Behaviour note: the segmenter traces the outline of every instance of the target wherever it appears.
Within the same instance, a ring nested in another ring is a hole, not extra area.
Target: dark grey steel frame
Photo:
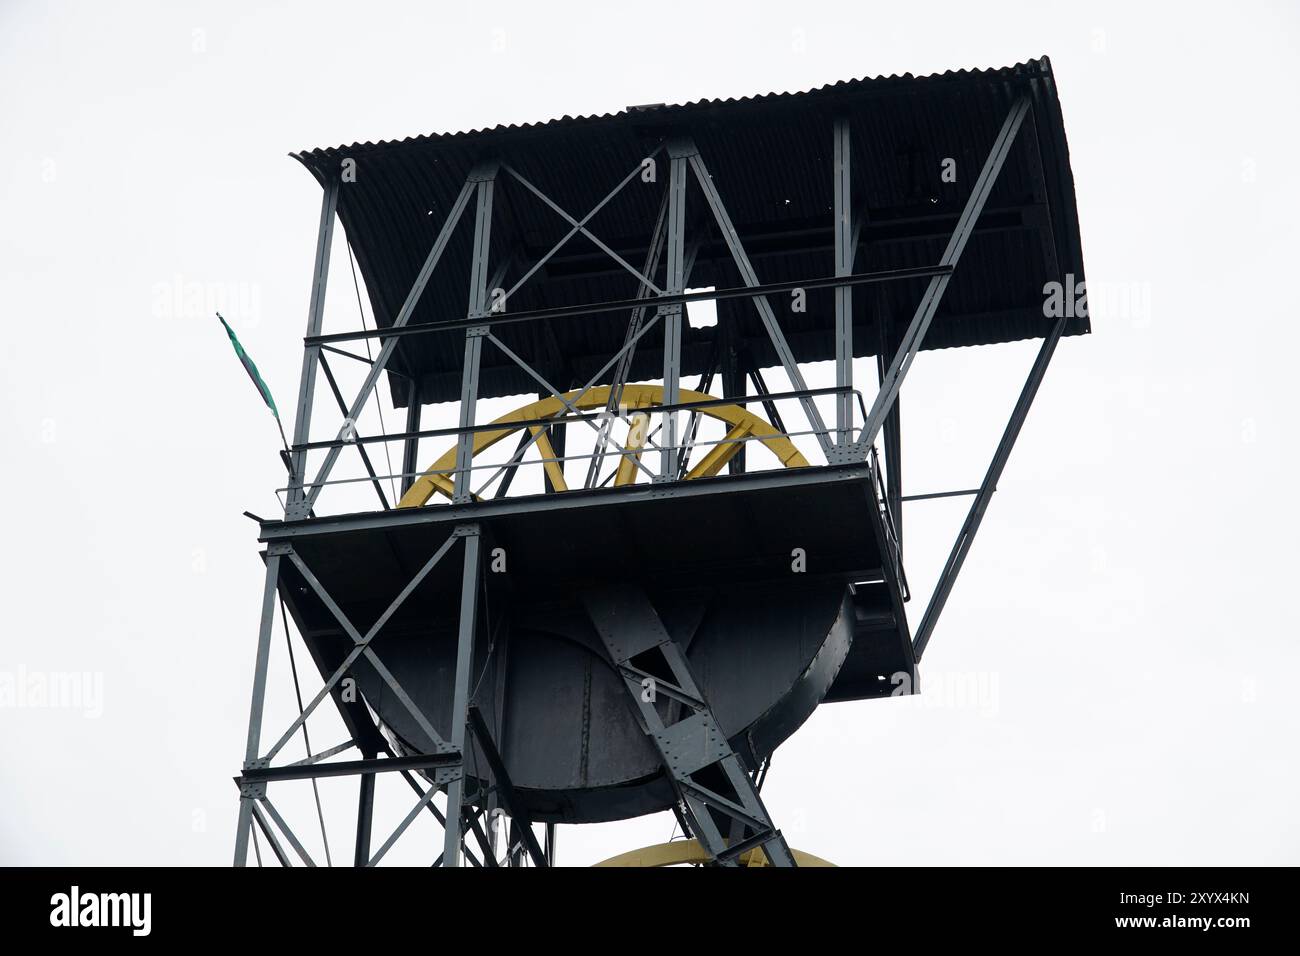
[[[355,774],[361,783],[354,863],[375,865],[420,813],[427,808],[445,828],[443,852],[434,865],[457,866],[462,855],[475,865],[496,866],[496,828],[485,834],[479,820],[486,812],[510,811],[510,785],[499,756],[467,694],[480,575],[479,526],[471,521],[459,526],[365,636],[356,631],[292,546],[297,533],[328,533],[331,528],[396,527],[419,516],[391,509],[364,449],[369,442],[403,441],[403,489],[415,479],[420,438],[454,434],[457,444],[453,504],[470,513],[477,507],[469,484],[473,435],[492,426],[475,422],[480,362],[485,340],[501,350],[569,408],[564,417],[528,422],[557,431],[581,421],[596,429],[605,455],[608,417],[581,414],[543,375],[491,333],[494,326],[515,322],[632,312],[627,340],[587,388],[616,366],[614,389],[620,391],[635,342],[660,320],[665,326],[660,466],[649,473],[654,483],[675,482],[685,473],[677,415],[690,412],[686,433],[693,436],[695,411],[710,404],[762,402],[776,425],[775,398],[798,399],[830,466],[870,463],[873,490],[887,519],[897,572],[901,581],[901,502],[929,497],[974,494],[973,504],[915,635],[915,656],[919,660],[932,636],[1066,323],[1059,319],[1046,336],[979,490],[902,495],[898,395],[1014,140],[1032,106],[1023,94],[1008,112],[939,263],[929,268],[853,273],[863,217],[853,215],[850,191],[850,122],[841,116],[833,123],[834,274],[797,283],[761,284],[698,150],[688,138],[668,139],[651,155],[668,157],[669,183],[645,265],[638,271],[597,238],[586,223],[640,171],[635,168],[583,219],[575,219],[505,162],[487,157],[471,170],[401,308],[388,328],[328,334],[320,332],[340,180],[332,179],[324,188],[283,522],[263,522],[266,572],[246,753],[242,771],[235,865],[244,865],[254,824],[282,865],[291,862],[275,834],[278,829],[304,864],[315,864],[266,795],[271,782]],[[464,541],[459,638],[451,735],[445,741],[434,731],[369,645],[378,629],[459,539]],[[260,752],[271,631],[281,566],[290,561],[357,644],[349,658],[269,752]],[[724,400],[680,403],[681,319],[689,302],[750,298],[794,388],[778,395],[769,394],[757,370],[750,370],[759,396],[735,395],[738,370],[724,361]],[[402,337],[464,332],[464,361],[458,428],[422,430],[414,387],[403,433],[357,436],[354,426]],[[930,282],[887,367],[881,351],[879,392],[854,437],[852,295],[855,286],[928,277]],[[581,232],[641,283],[637,299],[508,313],[508,298],[571,238]],[[502,296],[489,298],[509,263],[488,274],[494,185],[505,172],[571,224],[570,231]],[[796,289],[834,289],[836,388],[810,390],[766,296]],[[341,702],[336,685],[353,659],[364,654],[437,745],[434,753],[398,757],[390,752],[371,720]],[[462,321],[410,326],[412,313],[471,199],[476,204],[468,316]],[[685,291],[694,252],[687,239],[683,200],[692,173],[742,278],[743,287],[696,294]],[[357,445],[384,510],[342,518],[316,517],[314,509],[344,446]],[[333,695],[354,739],[296,764],[273,768],[270,762],[326,695]],[[375,774],[399,771],[421,799],[375,854],[369,850]],[[464,807],[463,755],[471,731],[494,769],[497,790],[485,807]],[[324,370],[345,422],[332,441],[309,440],[317,364]],[[554,864],[555,828],[548,826],[543,848],[526,820],[512,819],[506,863]],[[364,385],[350,405],[344,401],[324,356],[327,350],[369,365]],[[337,344],[373,338],[383,343],[373,360],[345,351]],[[828,427],[813,399],[834,394],[835,420]],[[312,481],[306,481],[308,451],[325,450],[325,460]],[[461,813],[442,815],[431,801],[440,789]],[[327,762],[353,745],[363,752],[363,760]],[[875,441],[884,432],[886,479],[879,470]],[[522,443],[509,466],[517,467],[525,449],[542,434],[540,429]],[[739,848],[712,853],[719,862],[735,861]],[[562,494],[529,507],[565,507]],[[418,769],[435,780],[426,790],[411,774]],[[662,289],[652,279],[663,259],[666,281]],[[470,835],[484,854],[481,862],[466,842]],[[779,840],[766,850],[786,853]]]

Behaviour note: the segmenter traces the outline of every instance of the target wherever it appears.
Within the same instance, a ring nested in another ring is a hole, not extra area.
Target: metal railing
[[[868,458],[873,494],[880,512],[885,533],[888,558],[892,563],[904,602],[911,598],[902,561],[901,542],[898,535],[897,526],[885,484],[877,446],[873,444],[870,448]]]
[[[473,455],[454,456],[467,465],[414,471],[331,478],[318,483],[304,482],[306,488],[396,482],[404,487],[427,476],[443,479],[441,491],[460,485],[459,476],[468,475],[471,501],[507,495],[518,471],[558,465],[562,472],[570,461],[588,463],[594,459],[611,459],[612,467],[594,482],[567,490],[592,490],[610,487],[625,460],[651,481],[672,481],[686,479],[691,461],[698,453],[783,439],[798,447],[797,438],[821,439],[838,431],[835,426],[797,430],[775,426],[762,434],[701,438],[690,422],[681,432],[688,440],[668,446],[655,440],[664,428],[664,419],[647,431],[639,448],[629,449],[609,438],[610,429],[599,430],[599,440],[591,451],[523,457],[525,450],[554,427],[589,423],[595,427],[616,420],[634,426],[634,417],[689,413],[693,419],[711,407],[761,405],[770,410],[780,401],[803,401],[821,396],[851,394],[856,411],[847,433],[854,440],[835,447],[850,448],[863,436],[868,413],[862,393],[855,388],[823,387],[668,404],[583,412],[572,409],[564,415],[361,436],[294,444],[295,453],[383,443],[416,441],[426,438],[451,438],[443,454],[450,454],[464,443],[471,448],[476,435],[487,432],[519,433],[526,440],[504,461],[476,461]],[[881,517],[888,554],[881,556],[893,569],[906,601],[910,595],[902,563],[896,516],[890,504],[877,445],[873,445],[843,461],[826,463],[831,465],[865,461],[869,472],[868,482]],[[665,450],[671,451],[676,471],[666,477],[644,460],[657,461]],[[784,463],[776,458],[770,467],[757,467],[746,457],[745,473],[784,468]],[[282,504],[292,485],[276,488]],[[475,488],[472,475],[490,472]],[[391,507],[380,493],[385,508]]]
[[[488,469],[495,469],[488,482],[473,491],[477,497],[504,471],[558,464],[608,457],[617,462],[635,460],[639,471],[656,480],[676,480],[686,477],[688,460],[697,450],[781,439],[822,438],[837,433],[833,426],[795,430],[774,425],[769,433],[744,435],[736,438],[701,439],[689,423],[682,431],[689,439],[669,446],[654,440],[663,428],[663,420],[646,434],[643,447],[632,451],[607,438],[593,451],[522,459],[518,453],[504,464],[497,462],[474,462],[472,454],[464,456],[468,466],[326,479],[322,481],[305,481],[303,487],[309,491],[334,486],[411,479],[431,475],[455,481],[458,476]],[[540,430],[585,423],[594,428],[613,419],[630,425],[636,415],[656,416],[686,412],[693,418],[713,407],[760,405],[770,409],[778,402],[852,394],[858,414],[851,424],[850,435],[860,433],[868,412],[861,392],[854,388],[822,387],[636,407],[621,407],[616,413],[604,409],[588,412],[572,410],[562,415],[368,435],[352,434],[327,440],[310,441],[291,446],[294,454],[384,443],[417,441],[429,438],[452,438],[447,448],[473,444],[475,434]],[[678,462],[677,473],[666,477],[640,460],[668,449]],[[604,487],[613,479],[612,471],[592,487]],[[279,495],[289,492],[291,485],[275,489]],[[747,467],[747,471],[769,470]]]

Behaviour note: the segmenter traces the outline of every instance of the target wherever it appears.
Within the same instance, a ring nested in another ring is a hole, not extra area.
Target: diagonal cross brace
[[[611,414],[602,423],[601,437],[589,465],[584,487],[589,488],[594,487],[598,480],[608,442],[608,433],[611,427],[614,414],[618,409],[624,386],[630,373],[633,356],[633,351],[624,351],[611,381],[611,388],[605,410]],[[649,243],[642,271],[649,276],[656,272],[664,250],[666,235],[669,198],[667,190],[662,198]],[[648,306],[641,305],[632,310],[624,341],[625,345],[634,337],[642,325]],[[652,292],[650,287],[642,283],[638,289],[637,299],[647,298]]]
[[[530,275],[570,238],[580,232],[618,264],[642,283],[657,293],[660,291],[650,278],[634,267],[590,231],[586,225],[604,205],[641,171],[640,165],[631,172],[590,212],[580,221],[575,219],[511,166],[504,165],[505,171],[572,226],[572,230],[527,274]],[[526,280],[526,276],[516,284],[516,288]]]
[[[641,338],[652,330],[660,317],[655,316],[633,336],[577,391],[577,396],[568,401],[526,363],[488,331],[477,337],[491,340],[507,355],[563,403],[572,408],[584,397],[619,359],[633,349]],[[479,496],[500,475],[516,466],[526,451],[544,435],[546,426],[577,420],[592,421],[579,413],[570,418],[540,419],[513,423],[511,425],[528,428],[511,460],[500,466],[474,494]],[[491,424],[466,426],[471,431],[494,430],[501,426]],[[445,475],[456,473],[456,468],[428,473]],[[456,434],[467,433],[458,427],[449,433]],[[442,434],[436,430],[425,434]],[[629,454],[624,450],[620,450],[620,454]],[[642,467],[649,474],[649,470]]]
[[[1012,450],[1065,327],[1068,316],[1062,315],[1044,341],[1023,387],[980,488],[970,508],[924,614],[914,641],[915,658],[920,661],[961,569]]]
[[[576,395],[571,401],[576,405],[624,355],[634,349],[639,340],[651,331],[659,320],[659,316],[655,315],[646,323],[578,390]],[[519,457],[546,432],[539,428],[530,433],[515,453],[515,457]],[[555,424],[563,424],[573,419],[562,418],[553,420],[539,420],[513,423],[514,425],[524,427],[535,425],[544,426]],[[500,474],[510,467],[510,462],[499,468],[480,490],[485,489]],[[471,426],[481,431],[494,429],[498,427],[494,425]],[[523,369],[532,373],[532,369],[515,356]],[[479,338],[488,338],[490,334],[486,333]],[[507,350],[508,357],[514,354]],[[447,472],[436,472],[441,475]]]
[[[539,384],[552,397],[558,400],[571,413],[595,432],[599,440],[607,435],[607,431],[602,431],[602,426],[608,423],[609,419],[603,419],[600,425],[584,416],[576,404],[591,387],[584,388],[575,399],[570,400],[544,377],[489,330],[485,336],[508,358]],[[636,454],[620,448],[619,452],[625,460],[629,461],[651,477],[655,477],[648,467],[642,464]],[[543,431],[537,430],[524,446],[524,450],[543,436]]]
[[[496,747],[481,711],[476,706],[469,709],[468,718],[469,727],[489,766],[503,809],[519,827],[522,840],[527,851],[537,867],[546,867],[550,865],[532,830],[532,822],[519,807],[504,761]]]
[[[872,446],[894,404],[903,381],[916,355],[919,351],[956,266],[984,207],[1030,105],[1028,97],[1023,95],[1013,105],[1005,119],[950,238],[939,265],[949,270],[932,278],[901,341],[899,348],[881,383],[879,391],[854,447],[858,460],[865,458],[866,450]]]
[[[712,713],[679,646],[671,638],[644,591],[634,584],[618,584],[583,593],[584,605],[615,669],[622,677],[640,727],[658,752],[660,760],[702,846],[719,865],[734,866],[743,847],[761,846],[774,867],[796,865],[780,831],[775,828],[752,781]],[[666,722],[655,702],[656,694],[648,694],[634,661],[646,653],[658,653],[672,674],[671,712],[683,704],[690,713],[681,720]],[[735,799],[717,791],[717,780],[726,781]],[[695,778],[704,771],[707,783]],[[729,825],[724,835],[719,820]]]
[[[287,550],[286,555],[354,642],[353,648],[317,694],[276,743],[259,762],[264,766],[268,764],[319,705],[358,658],[364,653],[399,697],[434,743],[436,752],[449,752],[451,748],[433,729],[427,720],[383,666],[368,645],[417,586],[448,552],[458,538],[454,533],[434,554],[394,600],[364,636],[359,633],[313,573],[292,549]]]
[[[760,283],[713,181],[699,154],[695,151],[689,161],[739,272],[745,287],[758,287]],[[807,386],[796,358],[786,339],[773,310],[765,295],[757,295],[753,299],[761,320],[794,390],[806,392]],[[820,445],[829,458],[833,455],[831,439],[819,410],[811,397],[804,397],[801,402]]]
[[[399,329],[407,325],[472,195],[477,189],[481,175],[477,169],[470,174],[453,204],[443,225],[404,303],[392,324],[391,329]],[[384,342],[366,377],[365,381],[349,409],[348,420],[357,421],[398,343],[398,338],[388,337]],[[293,502],[293,511],[286,517],[299,518],[309,513],[321,491],[341,451],[341,444],[331,447],[303,501]]]

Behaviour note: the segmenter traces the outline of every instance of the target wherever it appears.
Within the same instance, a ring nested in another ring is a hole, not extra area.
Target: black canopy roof
[[[1009,68],[851,80],[808,92],[635,108],[612,114],[311,150],[295,155],[322,183],[339,173],[343,158],[356,159],[356,179],[341,186],[338,210],[381,327],[391,325],[474,161],[488,156],[507,162],[577,219],[583,217],[668,134],[693,137],[762,283],[803,281],[833,275],[831,129],[836,116],[849,117],[852,137],[852,208],[864,218],[854,272],[935,265],[1015,97],[1026,92],[1033,103],[925,340],[925,348],[990,344],[1044,336],[1052,322],[1043,316],[1044,283],[1072,274],[1078,284],[1084,277],[1073,183],[1059,101],[1049,61],[1044,57]],[[560,388],[587,381],[623,343],[628,313],[606,313],[503,325],[496,333]],[[580,234],[509,300],[510,312],[632,298],[638,281]],[[496,187],[490,271],[511,256],[507,287],[569,230],[569,223],[504,174]],[[588,223],[591,231],[636,267],[641,267],[667,180],[665,164],[656,184],[634,180]],[[925,287],[925,278],[859,287],[853,295],[855,355],[874,355],[905,328]],[[464,333],[405,337],[392,361],[393,370],[419,378],[422,403],[458,399]],[[474,204],[470,205],[410,321],[415,325],[466,318]],[[695,183],[687,192],[687,238],[703,237],[689,287],[743,285]],[[810,290],[804,314],[778,308],[781,325],[800,363],[833,359],[833,293]],[[779,364],[751,302],[740,298],[719,304],[720,322],[735,330],[760,368]],[[538,383],[490,346],[484,350],[480,396],[536,393]],[[717,328],[685,329],[682,374],[699,374],[710,364]],[[652,332],[638,346],[632,381],[662,377],[662,337]],[[942,182],[939,171],[948,157],[956,161],[956,183]],[[1065,334],[1089,332],[1086,316],[1072,320]],[[396,404],[406,405],[404,378],[392,382]]]

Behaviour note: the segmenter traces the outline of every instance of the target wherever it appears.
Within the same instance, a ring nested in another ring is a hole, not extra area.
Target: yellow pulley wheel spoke
[[[526,427],[537,437],[535,442],[552,486],[557,491],[567,490],[561,465],[542,426],[522,426],[520,422],[559,417],[572,407],[582,412],[606,408],[612,387],[599,385],[583,393],[571,391],[562,398],[551,396],[513,410],[490,423],[496,427],[473,433],[472,456]],[[684,476],[689,480],[716,475],[743,446],[742,442],[752,440],[768,448],[785,467],[806,467],[809,463],[785,434],[737,403],[699,408],[698,414],[727,423],[730,431]],[[624,386],[621,403],[633,412],[628,445],[612,453],[620,455],[615,485],[633,484],[648,430],[648,410],[663,404],[663,386],[636,384]],[[450,498],[453,492],[456,449],[453,445],[414,482],[398,503],[399,509],[425,505],[436,492]],[[713,396],[690,390],[679,390],[681,404],[716,400]]]

